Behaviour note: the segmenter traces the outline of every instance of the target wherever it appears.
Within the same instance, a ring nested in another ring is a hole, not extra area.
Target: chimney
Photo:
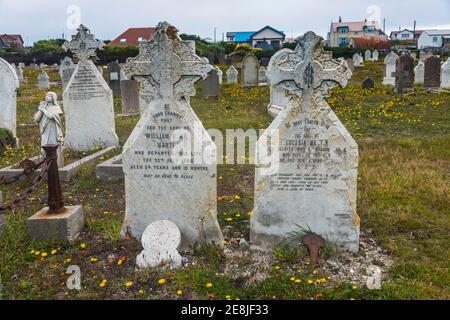
[[[343,17],[339,16],[339,23],[342,23],[342,18]]]

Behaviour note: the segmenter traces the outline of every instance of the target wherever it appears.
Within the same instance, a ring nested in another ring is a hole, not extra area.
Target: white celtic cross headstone
[[[359,246],[359,219],[356,210],[358,153],[357,144],[342,124],[324,98],[331,88],[339,85],[346,86],[352,72],[322,50],[322,38],[309,31],[300,39],[297,48],[269,65],[268,74],[272,84],[286,89],[294,97],[286,108],[282,110],[257,143],[257,153],[258,157],[255,182],[255,207],[251,217],[251,244],[255,249],[269,250],[275,247],[292,232],[298,229],[297,225],[305,229],[309,229],[327,240],[352,251],[357,251]]]
[[[85,151],[100,146],[114,146],[118,145],[118,138],[115,131],[114,108],[112,91],[102,77],[94,63],[90,59],[96,55],[96,50],[100,49],[104,47],[104,43],[100,40],[96,40],[86,27],[81,25],[70,43],[66,42],[62,47],[66,50],[70,50],[78,60],[77,66],[64,91],[63,96],[66,128],[65,145],[67,148],[79,151]]]
[[[122,234],[129,233],[135,238],[139,239],[147,226],[157,220],[170,220],[180,228],[182,236],[181,249],[192,250],[195,245],[205,242],[223,246],[223,237],[217,219],[217,189],[216,146],[190,106],[189,97],[195,95],[195,82],[205,78],[213,68],[205,58],[201,58],[195,54],[195,43],[191,41],[182,41],[176,28],[165,22],[158,25],[156,33],[152,39],[141,43],[139,56],[128,60],[123,68],[128,78],[140,81],[145,91],[151,93],[153,98],[124,146],[123,157],[123,169],[125,174],[126,212]]]

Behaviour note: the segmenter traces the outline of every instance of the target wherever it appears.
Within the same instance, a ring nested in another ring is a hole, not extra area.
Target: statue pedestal
[[[31,240],[40,241],[53,241],[72,242],[77,239],[84,226],[84,214],[82,206],[72,206],[68,207],[65,207],[65,211],[60,214],[48,214],[48,207],[41,210],[27,220],[28,231],[28,235]]]

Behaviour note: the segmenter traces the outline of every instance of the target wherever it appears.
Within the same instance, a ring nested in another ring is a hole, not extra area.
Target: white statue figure
[[[46,96],[45,101],[41,102],[38,108],[38,112],[34,115],[34,121],[39,124],[41,139],[41,147],[50,144],[59,144],[58,151],[58,167],[63,167],[64,161],[62,150],[64,140],[62,126],[62,121],[61,116],[63,112],[61,108],[57,102],[57,97],[56,93],[52,92],[48,92]],[[42,148],[41,152],[45,156],[44,150]]]

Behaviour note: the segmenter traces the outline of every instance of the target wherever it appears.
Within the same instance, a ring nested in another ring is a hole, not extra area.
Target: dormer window
[[[338,33],[348,33],[349,31],[349,27],[345,26],[340,26],[342,27],[338,27],[337,30]]]
[[[126,43],[127,39],[125,38],[121,38],[120,41],[120,43]]]
[[[138,42],[142,42],[143,41],[143,37],[139,37],[138,40]]]

